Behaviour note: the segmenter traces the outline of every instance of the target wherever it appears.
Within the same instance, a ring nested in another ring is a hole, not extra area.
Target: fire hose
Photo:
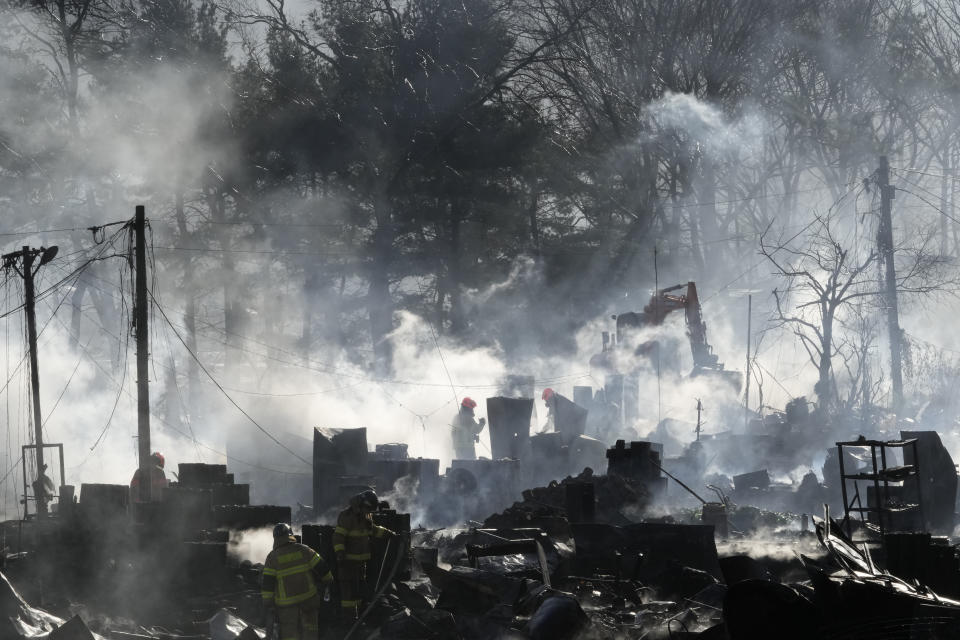
[[[386,548],[384,552],[384,559],[381,564],[380,571],[378,575],[377,588],[369,603],[342,640],[349,640],[353,634],[359,627],[363,621],[372,610],[380,597],[392,583],[395,576],[404,558],[404,554],[400,552],[397,553],[394,563],[386,579],[382,584],[380,582],[393,539],[391,537],[387,542]],[[405,538],[405,534],[401,534],[400,539]]]

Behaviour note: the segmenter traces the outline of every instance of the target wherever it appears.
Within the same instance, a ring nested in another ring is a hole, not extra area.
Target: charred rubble
[[[313,504],[299,510],[301,541],[332,559],[333,515],[356,492],[373,487],[382,499],[372,518],[400,536],[376,541],[366,592],[375,595],[356,626],[338,618],[336,582],[322,615],[324,638],[443,639],[503,638],[562,639],[639,638],[949,638],[960,633],[960,560],[952,540],[957,493],[957,469],[935,431],[906,430],[889,440],[863,436],[837,443],[826,463],[825,483],[810,474],[796,485],[778,483],[766,468],[724,479],[692,466],[675,475],[677,459],[663,458],[661,443],[619,440],[609,449],[587,434],[587,409],[567,399],[560,403],[553,433],[529,434],[532,400],[507,396],[487,399],[494,459],[456,460],[441,474],[439,460],[411,458],[404,443],[368,445],[365,429],[316,429],[313,444]],[[49,518],[4,523],[0,638],[98,639],[231,640],[260,638],[259,564],[241,559],[242,534],[292,519],[291,507],[249,505],[250,488],[218,465],[180,464],[178,477],[155,503],[132,502],[125,485],[82,485],[76,499],[61,500]],[[694,509],[667,499],[675,490],[692,499]],[[73,488],[60,487],[59,496],[70,496]]]

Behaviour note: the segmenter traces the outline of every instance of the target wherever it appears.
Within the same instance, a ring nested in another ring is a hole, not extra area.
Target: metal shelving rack
[[[915,510],[919,512],[920,522],[924,523],[922,499],[918,482],[916,504],[906,504],[896,507],[890,506],[890,483],[902,483],[912,478],[919,478],[919,459],[917,453],[917,439],[894,441],[869,440],[861,436],[859,440],[836,443],[839,456],[842,494],[844,506],[847,534],[852,540],[851,513],[859,515],[864,522],[864,514],[875,513],[881,539],[886,531],[891,528],[893,514]],[[872,463],[872,470],[856,473],[847,473],[844,467],[843,447],[869,449]],[[887,449],[905,449],[912,446],[912,459],[915,464],[887,467]],[[873,483],[876,502],[874,506],[864,505],[856,481],[864,481]],[[847,481],[854,482],[854,497],[848,500]]]

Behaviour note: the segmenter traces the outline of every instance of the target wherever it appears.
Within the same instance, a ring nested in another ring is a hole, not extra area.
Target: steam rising
[[[412,455],[451,461],[450,423],[464,395],[479,401],[498,394],[505,374],[534,375],[539,422],[545,417],[538,395],[546,385],[571,398],[575,384],[602,388],[604,378],[587,364],[601,348],[600,331],[614,329],[610,314],[640,310],[655,288],[697,280],[710,341],[729,370],[744,371],[747,340],[754,355],[750,409],[781,407],[794,396],[811,395],[817,377],[800,342],[774,324],[772,289],[783,286],[756,250],[760,232],[791,241],[815,213],[835,215],[839,237],[856,253],[870,250],[876,233],[875,194],[859,187],[873,167],[854,163],[848,182],[830,182],[811,168],[789,183],[767,177],[778,106],[744,98],[734,110],[687,92],[667,91],[641,105],[627,151],[614,144],[595,159],[613,165],[676,134],[692,149],[690,162],[705,157],[720,167],[715,194],[700,201],[701,168],[691,172],[691,186],[657,213],[677,211],[672,233],[656,225],[634,237],[620,281],[593,278],[608,256],[583,258],[580,277],[565,280],[552,271],[579,255],[551,262],[531,251],[498,248],[499,271],[459,291],[470,328],[457,333],[443,327],[428,290],[435,285],[428,265],[391,283],[393,299],[406,303],[393,314],[393,370],[387,377],[376,371],[364,301],[370,293],[362,271],[374,225],[357,225],[354,238],[336,234],[369,205],[336,184],[272,183],[263,164],[247,167],[243,140],[246,99],[263,87],[243,85],[236,71],[281,63],[265,54],[256,29],[246,32],[249,47],[230,48],[232,60],[216,64],[152,56],[133,72],[83,74],[78,94],[80,118],[68,118],[62,88],[46,79],[54,60],[14,21],[6,21],[0,67],[0,176],[9,188],[0,191],[8,252],[23,246],[60,245],[60,257],[38,273],[38,291],[51,291],[39,304],[41,401],[46,441],[64,443],[66,479],[52,466],[55,483],[128,483],[137,463],[135,382],[129,328],[131,272],[121,257],[128,248],[121,236],[105,259],[76,278],[66,278],[100,247],[85,227],[131,218],[134,204],[145,203],[151,221],[153,292],[173,327],[157,312],[151,318],[153,424],[151,448],[165,452],[168,475],[182,462],[220,463],[240,474],[268,470],[308,482],[309,469],[264,436],[261,428],[294,445],[308,461],[313,427],[367,427],[369,443],[407,442]],[[644,438],[665,418],[679,421],[676,446],[692,441],[697,398],[705,404],[706,434],[741,430],[750,414],[744,411],[742,391],[687,376],[693,367],[681,313],[637,337],[664,345],[660,362],[638,357],[641,415],[619,437]],[[4,517],[16,517],[22,486],[20,447],[32,439],[21,313],[3,317],[5,377],[11,379],[1,400],[10,432],[0,443]],[[960,350],[950,322],[958,308],[946,295],[903,304],[901,323],[915,343]],[[738,222],[735,234],[706,238],[727,253],[701,270],[689,254],[691,226],[708,205]],[[897,236],[930,238],[940,216],[912,194],[897,195]],[[564,250],[562,233],[593,225],[578,207],[548,192],[539,206],[565,212],[543,230],[545,249]],[[881,405],[887,388],[885,338],[879,328],[869,358]],[[196,308],[197,356],[210,375],[199,369],[180,341],[189,342],[185,317],[190,304]],[[236,209],[235,218],[214,227],[209,203],[218,193]],[[22,288],[12,275],[5,288],[3,309],[12,310],[22,303]],[[225,326],[223,288],[235,287],[237,324]],[[936,363],[926,360],[948,384],[956,379],[955,358]],[[44,27],[30,11],[7,8],[28,28]],[[467,223],[470,243],[484,244],[484,225]],[[725,475],[750,470],[762,462],[745,459],[739,468],[710,468]],[[917,195],[938,187],[933,181],[909,188],[903,172],[896,180]],[[256,459],[227,454],[240,442],[259,452]],[[261,558],[262,531],[241,538]],[[238,186],[245,171],[264,193],[248,193]],[[960,439],[952,423],[945,441],[958,458]],[[747,294],[753,294],[753,333],[746,335]],[[401,506],[413,487],[398,486],[392,498]],[[184,217],[177,219],[176,191],[184,188]],[[490,456],[487,430],[476,450]],[[737,181],[738,174],[761,175],[755,182]],[[303,317],[317,324],[305,339]],[[239,413],[225,392],[257,422]],[[274,499],[301,499],[293,490]],[[838,387],[848,383],[837,366]],[[838,426],[837,438],[855,435]],[[804,303],[795,291],[790,305]],[[303,284],[317,270],[318,282]]]

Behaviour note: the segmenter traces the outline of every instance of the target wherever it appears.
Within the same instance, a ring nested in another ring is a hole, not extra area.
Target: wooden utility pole
[[[878,231],[878,247],[880,256],[885,264],[885,291],[889,341],[891,353],[891,370],[893,405],[894,412],[898,414],[902,410],[903,400],[902,357],[902,336],[898,318],[897,285],[894,258],[891,203],[894,197],[894,188],[889,183],[889,168],[887,156],[880,156],[877,174],[877,182],[881,198],[880,224]]]
[[[42,427],[42,418],[40,406],[37,336],[35,316],[35,295],[33,275],[33,268],[34,254],[28,245],[22,248],[22,261],[25,290],[25,303],[29,348],[31,375],[31,383],[33,402],[33,414],[35,433],[37,476],[38,481],[45,468]],[[44,495],[35,493],[38,519],[42,519],[46,516],[47,508]]]
[[[42,418],[40,406],[39,379],[36,323],[35,316],[35,299],[34,276],[39,267],[47,263],[54,258],[57,252],[58,247],[32,249],[28,246],[23,246],[21,251],[3,255],[4,268],[12,268],[24,279],[25,299],[24,306],[26,318],[31,379],[33,414],[35,433],[36,480],[34,497],[36,501],[38,519],[45,519],[47,512],[47,498],[43,479],[45,475],[44,449],[42,427]],[[40,261],[35,270],[34,261],[40,255]],[[16,266],[19,258],[20,267]]]
[[[148,349],[149,345],[145,232],[146,222],[144,205],[137,205],[134,224],[135,236],[135,293],[134,314],[137,366],[138,416],[138,446],[140,475],[139,490],[141,502],[150,502],[152,498],[152,477],[151,462],[149,381],[148,366]]]

